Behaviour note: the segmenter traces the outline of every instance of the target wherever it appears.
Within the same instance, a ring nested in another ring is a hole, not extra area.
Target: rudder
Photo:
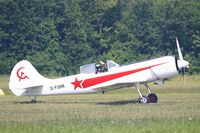
[[[44,77],[40,75],[30,62],[26,60],[21,60],[23,61],[18,62],[14,67],[11,73],[10,78],[9,84],[9,88],[15,95],[19,96],[23,96],[26,91],[27,88],[35,86],[40,86],[45,79]]]

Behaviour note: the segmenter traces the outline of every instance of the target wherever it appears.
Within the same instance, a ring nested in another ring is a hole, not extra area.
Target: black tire
[[[152,93],[148,95],[149,102],[152,103],[157,103],[158,99],[157,95],[153,93]]]
[[[33,99],[32,98],[31,103],[37,103],[37,101]]]

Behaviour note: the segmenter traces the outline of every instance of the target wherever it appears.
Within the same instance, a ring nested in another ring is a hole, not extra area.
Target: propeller
[[[183,58],[180,48],[179,42],[177,36],[176,38],[177,50],[178,50],[179,60],[181,60],[182,62]]]
[[[178,60],[176,56],[175,55],[175,60],[176,68],[180,75],[181,73],[184,78],[185,73],[185,68],[189,68],[189,62],[185,61],[183,58],[180,48],[179,42],[177,37],[176,36],[176,41],[177,49],[179,58]]]
[[[175,54],[175,60],[176,68],[180,75],[181,71],[178,66],[178,60],[176,56]]]
[[[180,75],[181,74],[183,77],[185,74],[185,67],[180,68],[179,68],[178,64],[178,60],[176,56],[175,59],[176,68]],[[188,67],[189,66],[186,67],[187,69]]]
[[[175,62],[176,68],[180,75],[181,74],[183,77],[184,83],[184,87],[186,87],[185,71],[185,68],[189,68],[189,62],[183,59],[183,58],[180,48],[179,42],[177,36],[176,38],[176,42],[177,48],[179,59],[176,57],[176,53],[175,56]]]

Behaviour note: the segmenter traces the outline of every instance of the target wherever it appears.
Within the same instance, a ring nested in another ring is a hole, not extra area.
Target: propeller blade
[[[176,40],[177,48],[180,61],[181,60],[183,60],[183,58],[180,48],[177,36],[176,38]]]
[[[176,68],[180,75],[181,71],[178,66],[178,60],[176,56],[175,58],[175,62]]]

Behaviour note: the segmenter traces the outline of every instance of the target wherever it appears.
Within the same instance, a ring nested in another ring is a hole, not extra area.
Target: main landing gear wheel
[[[149,103],[157,103],[158,99],[157,95],[153,93],[152,93],[148,95]]]
[[[138,102],[143,104],[148,103],[148,97],[147,97],[143,95],[142,94],[140,91],[139,86],[138,88],[139,84],[136,84],[135,86],[139,94]]]
[[[144,96],[138,98],[138,102],[144,104],[149,102],[149,101],[148,97]]]

